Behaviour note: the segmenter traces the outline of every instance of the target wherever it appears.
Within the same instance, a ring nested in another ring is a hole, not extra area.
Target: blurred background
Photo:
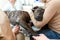
[[[19,1],[21,4],[22,2],[23,8],[23,9],[27,8],[31,8],[30,9],[35,6],[39,6],[43,7],[45,5],[39,1],[41,0],[16,0]],[[0,0],[0,9],[2,9],[5,5],[6,3],[7,5],[8,0]]]

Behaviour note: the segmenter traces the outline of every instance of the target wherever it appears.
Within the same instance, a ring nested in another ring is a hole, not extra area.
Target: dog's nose
[[[35,20],[36,18],[38,21],[39,17],[40,16],[35,16]]]

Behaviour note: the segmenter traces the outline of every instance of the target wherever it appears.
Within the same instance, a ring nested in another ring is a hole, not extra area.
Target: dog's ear
[[[38,8],[40,7],[36,6],[32,8],[33,14],[34,12],[37,8]]]

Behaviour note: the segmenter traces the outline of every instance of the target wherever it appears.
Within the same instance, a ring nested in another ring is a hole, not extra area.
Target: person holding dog
[[[41,30],[40,29],[39,34],[44,34],[50,39],[60,39],[60,0],[41,0],[45,3],[46,3],[45,9],[43,17],[43,20],[41,21],[37,21],[35,20],[33,12],[29,9],[28,10],[30,17],[33,23],[36,27],[41,28],[48,23],[48,29]],[[37,38],[36,40],[38,40]],[[26,9],[26,11],[27,11],[27,10]],[[36,37],[37,37],[37,36],[36,35]],[[35,37],[34,36],[34,38],[35,38]],[[39,37],[38,36],[38,38],[39,38]]]

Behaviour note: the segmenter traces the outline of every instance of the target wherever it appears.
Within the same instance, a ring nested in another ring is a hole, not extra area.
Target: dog
[[[14,25],[16,24],[22,26],[23,28],[26,29],[26,31],[28,31],[28,33],[31,33],[32,35],[37,35],[36,32],[32,30],[32,28],[31,27],[33,24],[31,23],[31,20],[29,15],[28,12],[25,11],[12,11],[10,12],[10,11],[7,11],[7,12],[6,11],[5,12],[7,15],[11,23]],[[39,8],[39,7],[35,9],[33,8],[32,10],[34,14],[34,16],[37,21],[42,21],[43,18],[43,11],[44,11],[42,8]],[[34,10],[33,9],[34,9]],[[37,15],[37,16],[36,16]]]

